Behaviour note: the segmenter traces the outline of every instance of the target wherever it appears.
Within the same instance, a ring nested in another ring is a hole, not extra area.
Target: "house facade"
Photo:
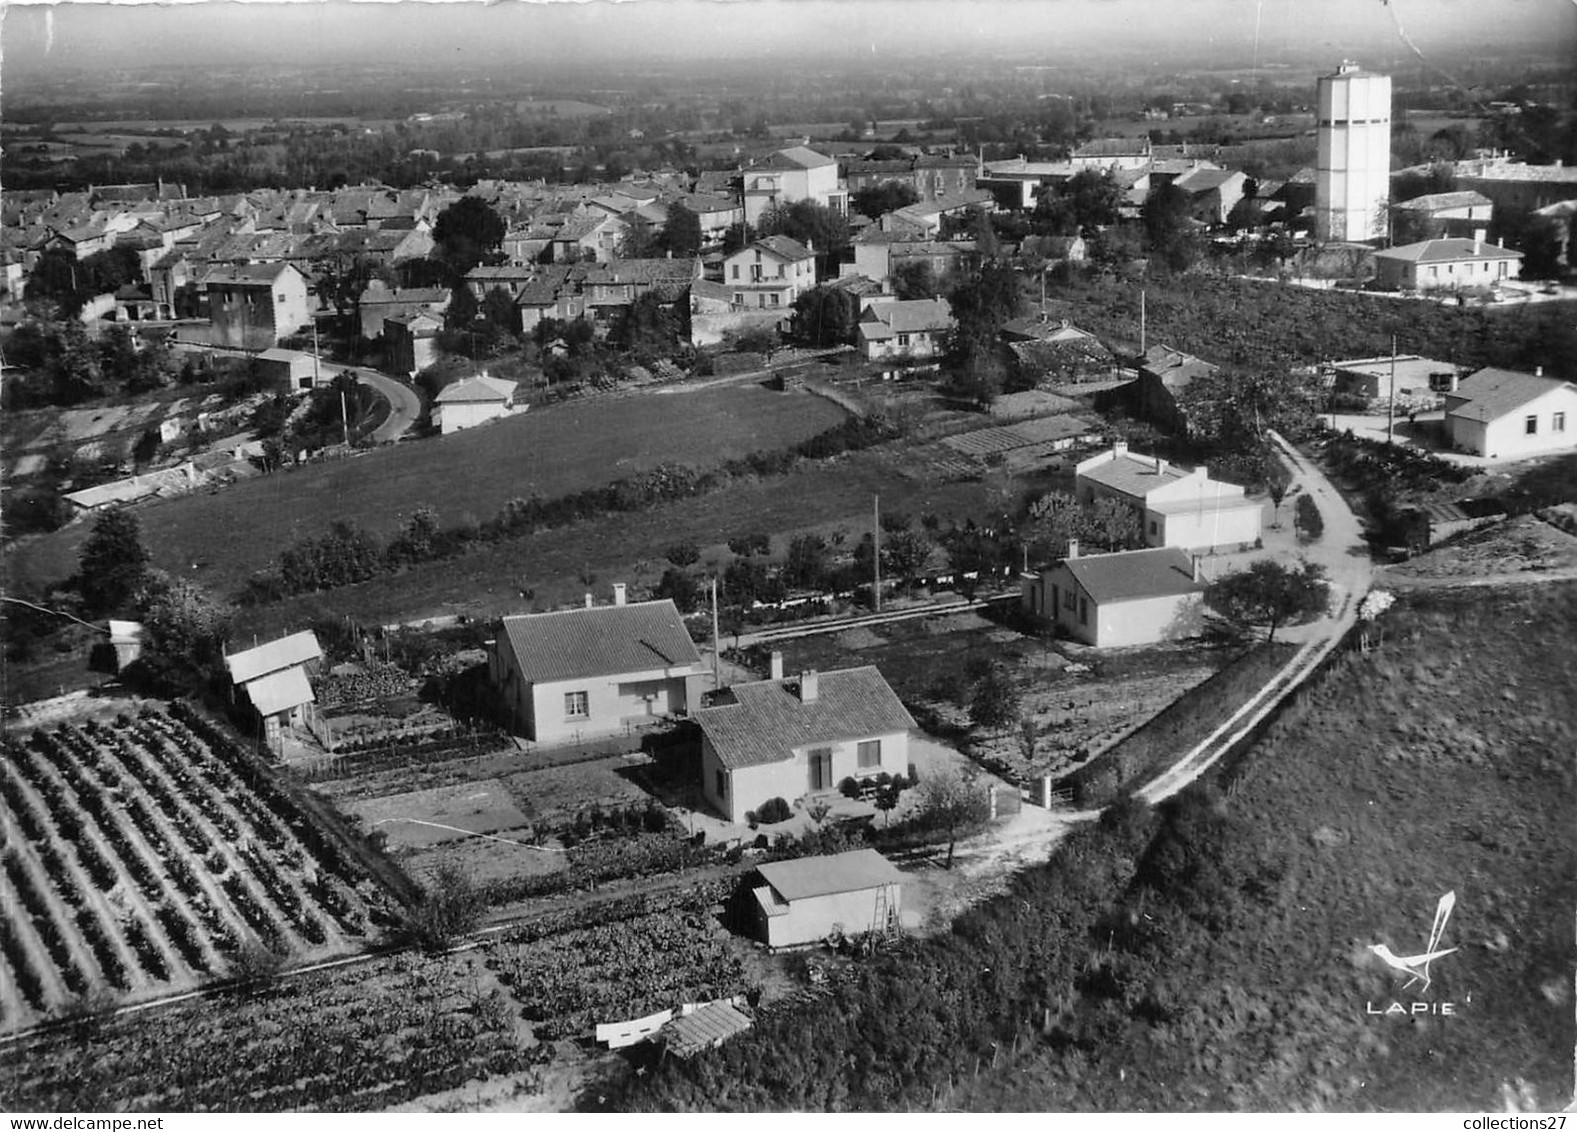
[[[1201,604],[1203,588],[1197,560],[1174,546],[1080,557],[1076,542],[1070,545],[1068,557],[1054,567],[1024,581],[1021,604],[1028,615],[1047,621],[1076,640],[1095,647],[1131,647],[1197,635],[1203,624]]]
[[[888,929],[900,923],[903,875],[873,848],[832,855],[766,863],[755,870],[763,884],[752,888],[756,935],[772,949],[817,943],[833,935],[856,935]]]
[[[1511,458],[1577,450],[1577,384],[1544,376],[1485,367],[1462,380],[1454,393],[1447,395],[1445,421],[1448,437],[1456,449],[1491,458]]]
[[[790,679],[779,678],[726,688],[712,706],[694,713],[702,732],[702,787],[705,800],[731,822],[739,822],[774,796],[791,802],[807,795],[834,792],[845,778],[860,779],[908,771],[908,736],[915,722],[877,670],[870,666],[823,673],[807,672]]]
[[[413,377],[419,372],[436,363],[439,357],[438,340],[443,328],[442,320],[428,312],[415,312],[384,318],[382,332],[387,363],[391,371]]]
[[[626,604],[623,586],[615,586],[613,605],[503,618],[498,637],[487,644],[490,678],[516,731],[540,743],[567,742],[625,732],[633,727],[687,712],[698,702],[706,671],[672,600]]]
[[[893,359],[922,361],[938,357],[943,351],[955,324],[948,300],[940,299],[873,301],[861,315],[857,327],[860,349],[868,361]]]
[[[776,152],[759,164],[742,171],[744,216],[747,224],[754,228],[768,209],[807,199],[839,213],[847,213],[847,191],[840,186],[837,161],[803,146],[798,146]]]
[[[1132,508],[1141,519],[1146,546],[1205,550],[1250,548],[1261,537],[1263,505],[1246,497],[1243,487],[1211,479],[1203,467],[1184,471],[1163,459],[1130,453],[1122,442],[1079,463],[1076,468],[1076,496],[1086,507],[1103,498],[1115,499]]]
[[[204,276],[203,284],[207,294],[214,344],[233,348],[260,349],[277,345],[280,339],[310,324],[311,309],[306,280],[296,268],[285,262],[217,267]]]
[[[432,414],[433,423],[444,435],[486,423],[508,413],[513,407],[517,382],[489,377],[485,374],[463,379],[446,386],[435,399]]]
[[[734,308],[788,309],[799,295],[814,288],[816,281],[815,255],[811,249],[785,236],[775,235],[759,239],[725,259],[723,284],[728,289]]]
[[[1523,256],[1521,252],[1477,239],[1444,238],[1424,241],[1374,252],[1377,282],[1384,286],[1423,291],[1488,287],[1505,280],[1519,278]]]

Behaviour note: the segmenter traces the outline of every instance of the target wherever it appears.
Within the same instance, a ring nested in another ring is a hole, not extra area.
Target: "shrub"
[[[1298,497],[1295,509],[1295,527],[1310,539],[1318,539],[1323,534],[1323,517],[1311,496],[1305,494]]]
[[[852,776],[844,778],[839,784],[838,787],[840,793],[847,798],[854,799],[858,798],[861,792],[861,788],[858,782]]]
[[[433,880],[419,903],[407,913],[404,928],[408,938],[426,951],[433,952],[445,950],[459,938],[474,930],[480,920],[484,905],[482,897],[462,870],[454,864],[446,863],[439,867]]]
[[[781,797],[773,797],[765,802],[757,812],[757,819],[761,824],[772,825],[788,820],[792,815],[792,811],[786,800]]]

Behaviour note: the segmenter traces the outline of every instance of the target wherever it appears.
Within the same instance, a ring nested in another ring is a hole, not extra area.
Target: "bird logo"
[[[1456,900],[1454,891],[1449,891],[1439,900],[1425,953],[1409,956],[1397,956],[1384,943],[1370,946],[1370,950],[1392,968],[1410,976],[1402,989],[1410,988],[1414,983],[1421,982],[1420,993],[1426,993],[1432,981],[1429,970],[1432,961],[1455,952],[1457,948],[1439,949],[1439,944]]]

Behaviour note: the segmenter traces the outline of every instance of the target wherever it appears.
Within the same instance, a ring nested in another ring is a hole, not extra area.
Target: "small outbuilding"
[[[433,423],[445,435],[490,421],[510,411],[514,405],[516,382],[489,377],[485,374],[464,379],[446,387],[436,396],[432,414]]]
[[[901,922],[902,873],[876,850],[864,849],[828,856],[808,857],[760,865],[756,871],[764,883],[752,890],[759,937],[772,949],[816,943],[836,934],[854,935],[891,929]]]
[[[276,752],[282,748],[285,729],[297,726],[312,727],[315,723],[315,697],[308,678],[309,666],[322,661],[322,651],[313,632],[304,631],[225,657],[225,663],[233,684],[245,697],[259,716],[266,745]]]

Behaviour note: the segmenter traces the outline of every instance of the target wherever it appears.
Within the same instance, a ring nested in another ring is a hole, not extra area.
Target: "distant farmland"
[[[780,394],[752,386],[590,401],[544,409],[445,438],[408,442],[362,456],[260,477],[222,490],[151,504],[138,510],[154,563],[227,593],[275,560],[280,550],[301,538],[323,533],[333,520],[347,519],[386,536],[419,506],[434,507],[445,524],[467,517],[485,521],[511,498],[539,495],[547,499],[619,479],[668,462],[707,468],[756,450],[784,448],[839,423],[844,411],[807,392]],[[8,553],[6,567],[12,585],[61,581],[75,570],[78,549],[91,524],[79,523]]]

